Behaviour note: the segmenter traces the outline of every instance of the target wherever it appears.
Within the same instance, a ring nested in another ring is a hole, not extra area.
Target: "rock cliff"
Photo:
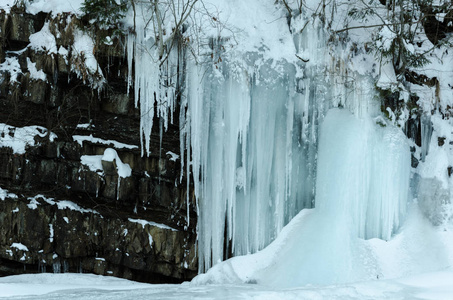
[[[93,38],[80,29],[81,20],[68,13],[54,15],[41,13],[35,15],[27,14],[23,7],[14,7],[7,13],[1,10],[0,17],[0,70],[0,222],[0,276],[28,272],[89,272],[151,282],[177,282],[192,278],[197,270],[194,199],[192,194],[187,197],[185,174],[181,174],[179,160],[179,123],[170,124],[162,139],[158,131],[151,136],[151,156],[142,156],[140,145],[140,111],[134,105],[133,92],[127,89],[127,64],[124,54],[125,46],[121,37],[105,41],[110,32],[100,32]],[[190,212],[185,199],[190,199]],[[155,128],[159,128],[159,120],[155,120]],[[94,58],[95,67],[89,62]]]

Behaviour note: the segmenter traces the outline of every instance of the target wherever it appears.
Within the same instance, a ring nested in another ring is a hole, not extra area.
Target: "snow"
[[[80,9],[84,0],[25,0],[26,8],[26,12],[32,14],[36,14],[40,12],[52,12],[53,15],[66,12],[70,12],[76,14],[81,14]]]
[[[30,78],[37,80],[47,81],[47,77],[45,73],[41,70],[38,71],[36,67],[36,63],[31,62],[31,61],[27,56],[27,67],[29,70],[30,74]]]
[[[75,127],[78,129],[90,129],[88,128],[93,127],[95,126],[90,123],[85,123],[83,124],[79,124]],[[76,136],[78,135],[72,137],[74,138],[72,139],[76,140],[76,138],[73,137],[76,137],[80,137],[82,139],[87,138],[91,138],[89,139],[93,138],[91,134],[89,137],[83,136]],[[78,139],[78,138],[77,139],[77,140],[80,144],[80,140],[79,142]],[[83,143],[83,140],[82,141]]]
[[[95,172],[99,172],[103,170],[102,163],[102,159],[103,155],[83,155],[79,158],[81,159],[81,164],[82,164],[88,167],[90,171]]]
[[[176,154],[176,153],[170,151],[166,152],[166,154],[171,156],[170,157],[169,159],[172,161],[177,161],[175,160],[179,159],[179,155]]]
[[[0,2],[0,9],[4,10],[7,15],[10,11],[11,7],[15,4],[17,0],[3,0],[1,1]]]
[[[30,146],[30,147],[38,145],[35,139],[36,136],[43,138],[48,135],[48,131],[46,128],[39,126],[33,126],[17,127],[11,126],[0,122],[0,147],[10,147],[15,154],[25,154],[26,150],[26,147]],[[49,136],[50,141],[55,141],[53,140],[58,137],[54,133],[50,133]]]
[[[54,231],[53,224],[49,224],[49,240],[52,244],[54,237]]]
[[[9,276],[0,278],[0,297],[10,299],[81,299],[139,299],[143,298],[162,299],[230,299],[234,300],[247,299],[266,299],[270,300],[279,299],[291,300],[302,299],[331,299],[354,300],[372,299],[376,300],[387,299],[450,299],[453,294],[453,272],[450,268],[441,271],[428,273],[391,280],[378,280],[342,285],[318,286],[309,286],[292,289],[275,289],[256,284],[198,286],[186,283],[181,285],[169,284],[160,284],[154,285],[134,282],[113,277],[84,274],[41,274]]]
[[[13,194],[14,193],[9,193],[8,190],[2,189],[0,186],[0,200],[4,201],[7,198],[17,198],[17,195]]]
[[[135,145],[131,145],[123,143],[113,140],[107,140],[95,137],[94,138],[92,134],[88,136],[80,135],[75,135],[73,136],[73,140],[79,143],[80,147],[81,145],[82,147],[84,142],[88,142],[101,144],[113,147],[117,149],[138,149],[139,147]],[[80,124],[76,126],[79,129],[85,129],[92,125],[88,124]]]
[[[66,200],[62,200],[55,203],[57,204],[58,209],[62,210],[67,209],[80,212],[83,213],[89,213],[100,214],[94,210],[90,209],[86,209],[81,207],[75,203],[71,201]]]
[[[132,170],[129,164],[122,162],[116,151],[112,148],[106,148],[103,155],[85,155],[81,156],[81,163],[89,168],[93,172],[95,172],[102,176],[104,175],[104,172],[102,163],[103,161],[108,162],[113,162],[116,168],[118,176],[117,191],[117,199],[119,199],[119,192],[122,178],[126,178],[131,176]]]
[[[389,26],[383,26],[381,30],[379,31],[378,36],[379,43],[376,45],[384,51],[389,51],[393,42],[393,40],[397,37],[395,32],[390,29]]]
[[[392,64],[391,63],[387,63],[380,67],[380,75],[379,79],[376,85],[384,90],[390,90],[393,92],[397,91],[396,90],[396,81],[397,83],[395,72]]]
[[[123,163],[117,154],[116,150],[115,150],[111,148],[107,148],[104,152],[104,154],[101,159],[102,160],[104,161],[115,162],[118,173],[119,178],[123,178],[130,177],[131,175],[132,170],[128,163]]]
[[[13,244],[9,247],[14,248],[16,248],[18,250],[25,251],[29,251],[27,247],[24,245],[20,243],[11,243]]]
[[[10,74],[10,84],[19,82],[18,81],[18,74],[22,74],[20,65],[17,57],[13,56],[11,57],[6,57],[4,62],[0,64],[0,71],[2,72],[6,72]]]
[[[131,176],[132,170],[128,163],[123,163],[115,150],[111,148],[107,148],[102,155],[85,155],[81,156],[81,164],[88,166],[91,171],[96,172],[103,171],[102,161],[115,162],[119,177],[124,178]]]
[[[50,32],[49,25],[49,21],[47,21],[43,26],[40,31],[30,35],[29,39],[30,41],[29,47],[34,50],[37,51],[42,51],[50,54],[51,53],[56,54],[58,49],[57,48],[55,36]]]
[[[95,89],[101,89],[105,81],[104,76],[95,56],[95,44],[92,38],[87,33],[79,29],[74,29],[74,41],[71,47],[72,49],[73,62],[71,65],[71,70],[77,74],[77,76],[85,82],[87,82]]]
[[[150,221],[140,219],[136,219],[128,218],[129,222],[141,224],[144,230],[146,224],[147,225],[156,227],[173,231],[178,231],[178,230],[164,224],[158,223],[157,223]]]
[[[90,290],[96,293],[102,291],[121,291],[140,290],[150,285],[115,278],[84,274],[39,274],[37,275],[21,275],[4,277],[0,278],[0,297],[10,298],[15,297],[29,297],[37,299],[40,296],[46,299],[50,299],[53,297],[64,294],[69,297],[85,295],[89,296]]]
[[[427,298],[451,298],[453,237],[452,179],[448,176],[447,167],[453,165],[451,141],[452,123],[433,111],[453,105],[452,80],[453,54],[444,46],[437,47],[429,54],[431,62],[417,72],[439,80],[434,86],[402,85],[389,59],[373,57],[363,45],[375,41],[380,50],[389,50],[396,36],[390,25],[365,28],[361,25],[382,24],[386,8],[375,1],[377,14],[368,16],[365,23],[347,18],[346,14],[353,4],[360,9],[366,4],[338,1],[336,7],[326,6],[321,9],[334,12],[331,27],[340,30],[348,26],[362,27],[349,31],[347,39],[328,31],[317,17],[321,2],[315,0],[305,1],[302,14],[289,21],[285,16],[285,8],[273,1],[206,0],[197,4],[184,37],[195,55],[182,62],[182,53],[173,48],[165,62],[159,56],[152,22],[147,24],[145,4],[137,3],[136,35],[127,36],[128,86],[134,85],[135,104],[141,109],[140,132],[142,155],[150,155],[150,139],[154,124],[159,124],[160,138],[173,120],[176,103],[176,86],[183,82],[185,86],[180,112],[180,156],[168,151],[171,160],[181,160],[181,174],[192,172],[198,217],[197,229],[200,272],[209,271],[200,275],[189,285],[165,287],[147,286],[146,295],[158,294],[164,298],[198,297],[245,298],[337,298],[342,299]],[[396,125],[403,125],[407,111],[399,116],[388,107],[382,108],[390,115],[390,122],[381,115],[376,87],[393,92],[400,91],[402,100],[407,101],[410,91],[420,96],[422,147],[414,146],[420,162],[417,170],[411,170],[408,140]],[[73,70],[95,88],[101,87],[104,79],[94,56],[94,41],[80,30],[76,30],[72,52],[79,54],[80,64]],[[102,170],[102,160],[115,162],[120,179],[131,175],[130,166],[122,162],[114,149],[108,147],[102,156],[82,156],[81,161],[93,171]],[[27,11],[49,10],[78,12],[80,1],[50,1],[27,1]],[[55,52],[54,39],[46,23],[41,31],[29,38],[33,49]],[[404,41],[405,49],[414,54],[422,53],[434,46],[428,41]],[[17,81],[20,68],[17,58],[7,58],[0,69],[10,73],[12,82]],[[73,140],[107,144],[117,148],[125,145],[92,137],[75,136]],[[144,220],[128,219],[135,223],[175,230],[165,225]],[[223,262],[225,244],[236,257]],[[166,18],[164,38],[168,36],[174,23]],[[112,297],[98,288],[87,295]],[[178,64],[186,67],[185,77],[178,75]],[[2,134],[0,145],[8,145],[8,134]],[[141,291],[131,291],[126,297],[139,298]],[[29,208],[36,208],[39,202],[31,197]],[[129,14],[123,24],[130,26],[133,20]],[[446,138],[444,147],[438,146],[438,138]],[[187,197],[187,213],[192,208]],[[9,0],[1,2],[2,7],[10,4]],[[287,1],[294,8],[297,1]]]
[[[30,203],[28,204],[27,205],[28,208],[33,210],[38,208],[36,207],[41,204],[37,200],[38,198],[42,198],[45,196],[39,195],[38,195],[34,197],[29,197],[28,199]]]
[[[62,210],[67,209],[80,212],[83,213],[87,213],[100,214],[96,211],[91,209],[86,209],[81,207],[77,204],[71,201],[67,200],[59,200],[55,201],[55,200],[56,199],[44,197],[46,196],[39,194],[33,197],[30,197],[27,199],[31,202],[27,205],[30,209],[36,209],[39,204],[40,206],[40,202],[37,200],[40,199],[51,205],[56,205],[58,209]],[[48,225],[52,227],[53,228],[52,224]],[[52,230],[49,231],[52,232]]]

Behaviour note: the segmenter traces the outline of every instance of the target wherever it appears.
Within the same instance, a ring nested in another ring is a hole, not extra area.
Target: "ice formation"
[[[136,103],[141,109],[141,134],[143,154],[150,154],[149,144],[154,118],[160,119],[160,134],[172,121],[176,98],[176,86],[183,88],[180,113],[181,139],[181,163],[187,174],[192,173],[197,201],[199,268],[202,272],[231,255],[240,255],[257,252],[274,240],[285,225],[302,209],[314,207],[315,196],[316,164],[319,125],[330,107],[344,106],[360,118],[376,113],[371,85],[368,77],[347,71],[347,58],[339,47],[327,48],[324,28],[319,20],[311,23],[302,30],[294,27],[291,35],[282,19],[280,26],[286,29],[292,43],[293,58],[277,59],[265,51],[234,51],[225,53],[222,39],[211,39],[205,51],[211,53],[203,63],[183,56],[185,52],[172,49],[165,61],[158,57],[155,36],[139,22],[136,26],[136,35],[130,34],[127,41],[129,76],[129,85],[134,86]],[[407,168],[399,168],[389,155],[395,149],[381,149],[377,140],[388,139],[391,146],[396,134],[376,136],[367,131],[360,135],[361,146],[376,151],[369,157],[362,157],[364,165],[356,166],[356,174],[368,173],[353,178],[360,182],[345,183],[345,188],[355,188],[355,198],[348,199],[357,213],[355,230],[360,237],[389,238],[393,230],[398,227],[405,203],[398,201],[408,195],[399,190],[405,184],[409,172]],[[326,199],[332,195],[324,195],[324,207],[331,206]],[[371,197],[367,194],[370,190],[377,191]],[[328,185],[318,178],[318,185]],[[301,19],[299,23],[304,24],[308,20]],[[320,190],[329,192],[331,187]],[[366,194],[368,201],[362,201]]]
[[[341,110],[331,110],[324,121],[318,156],[318,172],[316,188],[316,209],[321,213],[329,214],[333,223],[336,218],[344,218],[350,228],[351,235],[365,239],[376,238],[389,240],[394,230],[399,228],[400,220],[406,213],[406,207],[408,199],[410,168],[410,158],[409,147],[405,137],[400,129],[388,126],[382,128],[371,119],[365,118],[360,120]]]
[[[442,186],[445,198],[437,206],[444,207],[450,196],[447,191],[452,184],[443,167],[434,164],[436,153],[441,153],[444,161],[452,161],[446,151],[436,151],[436,138],[448,137],[448,133],[433,133],[433,116],[424,114],[416,128],[421,134],[421,147],[410,144],[421,163],[409,186],[411,172],[409,147],[401,129],[410,115],[406,109],[399,116],[388,107],[382,109],[389,119],[383,116],[376,87],[390,91],[401,90],[401,100],[408,101],[408,91],[415,86],[401,86],[391,64],[384,61],[378,62],[364,45],[369,34],[362,29],[344,34],[326,31],[326,21],[306,12],[319,12],[319,1],[306,1],[306,11],[287,19],[283,10],[270,2],[249,4],[257,11],[251,15],[249,5],[236,0],[226,1],[210,0],[194,11],[211,10],[208,14],[189,19],[180,37],[184,46],[169,47],[163,58],[159,56],[159,38],[149,23],[136,20],[133,32],[127,38],[129,86],[134,88],[136,106],[140,106],[142,151],[143,155],[150,155],[151,131],[162,133],[174,119],[173,113],[179,112],[181,178],[186,173],[187,187],[192,179],[197,203],[199,270],[204,272],[228,257],[259,252],[252,258],[236,258],[207,273],[223,272],[220,276],[225,278],[232,274],[244,281],[255,279],[265,282],[267,278],[256,276],[251,270],[272,271],[274,262],[281,272],[298,273],[293,267],[321,270],[316,274],[295,276],[293,284],[314,282],[323,283],[352,279],[355,275],[376,276],[384,273],[369,249],[378,243],[374,240],[390,241],[403,222],[410,196],[417,196],[430,207],[429,198],[434,192],[433,184]],[[302,255],[297,261],[286,262],[265,258],[266,266],[256,263],[266,253],[284,253],[295,256],[294,249],[312,258],[313,263],[308,264]],[[276,238],[281,241],[288,223],[293,224],[286,231],[299,230],[298,238],[291,240],[286,251],[272,243]],[[339,6],[332,9],[331,29],[345,27],[342,12],[348,12]],[[423,97],[421,104],[425,113],[432,111],[433,97]],[[256,266],[247,271],[240,264],[254,259]],[[368,263],[367,267],[346,273],[362,263]],[[334,261],[342,261],[327,274]],[[313,214],[303,209],[315,207]],[[358,255],[366,258],[358,261],[353,258]],[[427,180],[416,177],[423,173]],[[191,201],[187,200],[188,213]],[[320,125],[324,133],[319,135]],[[441,80],[441,87],[447,83]],[[429,186],[429,192],[422,191]]]
[[[310,284],[327,284],[377,278],[382,272],[379,264],[365,239],[379,238],[388,241],[394,231],[399,228],[401,217],[406,215],[409,186],[410,164],[409,146],[403,133],[397,128],[390,126],[382,127],[367,115],[359,119],[345,109],[331,109],[327,114],[321,127],[319,144],[316,189],[316,208],[300,212],[271,245],[254,255],[238,257],[213,267],[207,274],[198,276],[194,283],[223,282],[254,282],[279,287],[292,287]]]

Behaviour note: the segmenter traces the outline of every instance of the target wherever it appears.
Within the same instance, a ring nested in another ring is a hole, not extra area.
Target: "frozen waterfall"
[[[276,240],[263,250],[253,255],[236,257],[215,266],[205,274],[200,275],[193,281],[197,283],[254,282],[279,287],[292,287],[310,284],[328,284],[370,279],[374,279],[381,274],[381,266],[369,242],[374,238],[389,239],[391,234],[398,228],[401,217],[405,215],[408,197],[410,168],[410,157],[409,148],[404,135],[397,127],[377,125],[375,119],[368,116],[357,118],[345,109],[331,109],[327,114],[322,125],[320,134],[316,188],[316,208],[303,210],[285,227]]]
[[[349,56],[341,44],[326,47],[327,37],[320,21],[316,20],[303,28],[292,28],[292,34],[282,18],[277,25],[272,25],[279,35],[286,30],[279,42],[285,43],[285,53],[279,58],[272,57],[265,48],[252,51],[234,50],[226,52],[224,45],[228,40],[211,38],[202,50],[203,56],[191,60],[183,48],[173,47],[165,61],[158,60],[153,32],[137,23],[136,34],[129,34],[127,45],[129,75],[134,70],[135,80],[130,76],[127,82],[134,85],[136,105],[141,107],[141,134],[143,154],[149,155],[149,141],[155,117],[160,119],[160,135],[172,120],[177,100],[180,95],[181,168],[192,175],[197,202],[199,269],[201,273],[229,257],[254,253],[263,249],[276,239],[282,230],[302,209],[316,207],[320,215],[343,216],[351,222],[348,226],[356,237],[365,238],[377,237],[387,239],[398,226],[405,211],[409,170],[409,154],[401,132],[389,126],[381,129],[369,115],[376,116],[378,102],[373,99],[374,90],[368,77],[347,69]],[[322,126],[339,130],[325,129],[319,152],[319,127],[331,107],[342,107],[354,113],[354,117],[337,112]],[[300,20],[299,24],[305,24],[308,20]],[[191,177],[187,175],[187,187]]]

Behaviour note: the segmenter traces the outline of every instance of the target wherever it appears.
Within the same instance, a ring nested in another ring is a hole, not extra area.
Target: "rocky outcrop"
[[[0,221],[2,225],[0,229],[1,260],[0,271],[4,274],[15,274],[25,272],[90,272],[98,274],[118,276],[136,280],[156,282],[173,282],[189,278],[193,275],[189,267],[195,260],[193,245],[185,232],[165,225],[143,220],[105,217],[96,211],[84,209],[70,201],[56,201],[40,196],[29,198],[9,198],[0,202]]]
[[[0,39],[2,43],[0,50],[0,167],[0,188],[8,191],[0,202],[0,275],[45,271],[92,272],[98,274],[111,275],[149,282],[176,282],[192,278],[197,270],[194,199],[191,187],[188,198],[185,175],[179,165],[179,123],[171,124],[161,140],[159,134],[159,120],[155,120],[155,132],[151,138],[151,155],[143,158],[140,147],[140,113],[134,104],[132,87],[128,92],[127,81],[127,66],[123,53],[125,48],[121,37],[114,38],[112,43],[105,44],[103,38],[110,32],[100,32],[94,40],[80,29],[81,21],[69,13],[52,16],[47,14],[29,15],[21,8],[14,7],[9,14],[0,14]],[[92,42],[92,48],[74,47],[76,37]],[[118,156],[114,159],[102,159],[107,148]],[[41,35],[49,41],[36,44],[29,41]],[[125,175],[120,166],[128,167],[129,173]],[[93,68],[93,58],[98,67]]]

